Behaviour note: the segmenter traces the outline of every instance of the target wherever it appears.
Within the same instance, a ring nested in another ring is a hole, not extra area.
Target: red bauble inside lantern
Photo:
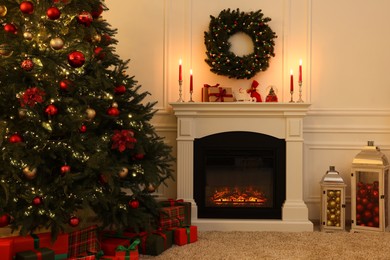
[[[9,214],[6,213],[1,216],[0,217],[0,227],[4,227],[9,225],[10,223],[11,218],[10,218]]]
[[[61,14],[60,10],[56,7],[50,7],[47,11],[46,13],[48,18],[52,20],[55,20],[59,18]]]
[[[38,196],[37,196],[33,198],[32,203],[33,205],[38,206],[42,204],[42,198]]]
[[[19,143],[23,141],[23,138],[18,134],[14,134],[10,136],[9,141],[11,143]]]
[[[80,221],[80,219],[78,217],[74,216],[70,218],[69,221],[69,225],[73,227],[77,227],[79,225]]]
[[[20,8],[21,12],[25,14],[32,14],[34,10],[34,7],[32,2],[28,1],[23,1],[22,3],[21,1]]]
[[[107,109],[107,114],[110,116],[119,116],[120,112],[118,108],[114,107],[111,107]]]
[[[15,25],[10,23],[8,23],[3,26],[5,32],[16,34],[17,33],[17,29]]]
[[[86,11],[81,12],[78,16],[77,19],[77,20],[79,23],[84,25],[88,27],[92,23],[93,19],[92,15],[88,12]]]
[[[124,94],[126,91],[126,87],[123,85],[118,85],[120,86],[116,86],[114,90],[115,94]]]
[[[85,61],[85,57],[83,53],[79,51],[74,51],[68,54],[68,61],[71,66],[75,68],[78,68],[84,65]]]
[[[58,110],[56,106],[52,104],[48,105],[45,109],[45,113],[50,116],[56,115],[58,112]]]
[[[129,206],[134,209],[137,209],[139,206],[139,201],[134,199],[135,200],[131,200],[129,203]]]

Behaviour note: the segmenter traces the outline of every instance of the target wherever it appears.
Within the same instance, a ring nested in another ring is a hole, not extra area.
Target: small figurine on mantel
[[[269,92],[269,93],[266,98],[266,102],[278,102],[278,98],[272,86],[271,85]]]
[[[262,102],[262,99],[260,94],[257,90],[257,88],[259,84],[256,80],[253,80],[252,84],[250,89],[247,90],[247,94],[248,92],[252,98],[256,99],[256,102]]]

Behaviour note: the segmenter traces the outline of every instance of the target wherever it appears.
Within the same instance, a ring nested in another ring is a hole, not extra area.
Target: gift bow
[[[168,201],[170,204],[170,206],[175,206],[177,202],[178,203],[182,203],[185,201],[182,199],[176,200],[172,199],[168,199]]]
[[[256,98],[256,102],[262,102],[260,94],[257,92],[257,88],[259,84],[256,80],[253,80],[252,84],[250,89],[247,90],[247,93],[250,93],[250,96]]]
[[[221,84],[217,83],[216,85],[212,86],[208,84],[204,84],[205,89],[206,88],[213,87],[217,87]]]
[[[138,239],[134,240],[128,247],[122,246],[124,245],[119,245],[116,249],[116,251],[122,251],[129,252],[135,250],[136,250],[137,246],[140,244],[140,240]]]
[[[214,101],[219,101],[219,99],[222,103],[224,101],[224,97],[232,97],[232,95],[230,94],[226,94],[226,89],[225,89],[221,87],[219,87],[219,93],[214,93],[209,95],[211,96],[215,96],[218,98]]]

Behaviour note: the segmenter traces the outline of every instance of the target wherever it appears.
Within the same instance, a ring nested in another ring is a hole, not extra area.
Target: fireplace
[[[258,133],[238,131],[214,134],[194,140],[194,198],[198,208],[198,218],[255,219],[282,219],[282,205],[285,199],[285,140]]]
[[[252,103],[230,102],[178,102],[170,104],[177,119],[177,198],[187,201],[192,203],[192,224],[198,226],[198,230],[245,231],[313,231],[313,224],[308,218],[308,209],[303,199],[303,187],[304,183],[303,172],[303,119],[306,114],[310,104],[300,103]],[[280,148],[267,146],[270,140],[280,143]],[[231,185],[226,189],[225,184],[231,178],[238,185]],[[230,202],[226,201],[219,196],[226,195],[230,196]],[[201,174],[212,171],[219,169],[207,177]],[[243,180],[251,180],[255,185],[249,185]],[[253,202],[248,202],[247,197],[255,197]],[[262,183],[255,183],[255,179],[263,179]],[[238,138],[224,135],[239,134]],[[243,172],[251,173],[243,178]],[[203,151],[199,153],[198,146],[202,147]],[[208,144],[215,136],[216,140]],[[199,157],[204,164],[198,162]],[[266,178],[256,178],[260,175]],[[214,196],[214,202],[209,199]],[[218,185],[217,179],[222,180]],[[265,146],[256,145],[260,143]]]

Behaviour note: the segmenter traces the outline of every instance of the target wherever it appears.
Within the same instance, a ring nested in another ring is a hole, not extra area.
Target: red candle
[[[179,63],[179,81],[183,80],[182,79],[182,61],[180,58]]]
[[[293,78],[293,70],[290,70],[290,92],[293,92],[294,90],[294,84],[293,81],[294,83]]]
[[[193,90],[193,79],[192,68],[190,71],[190,92],[194,91]]]
[[[302,82],[302,59],[300,59],[299,70],[299,82]]]

